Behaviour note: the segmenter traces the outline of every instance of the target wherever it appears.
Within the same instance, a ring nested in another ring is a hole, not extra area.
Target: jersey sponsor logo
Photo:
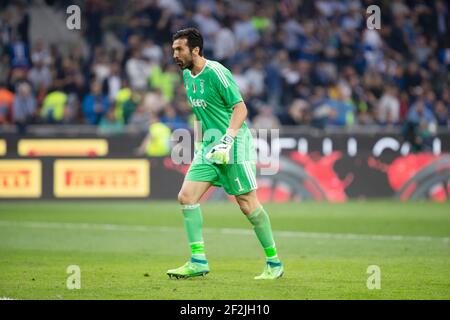
[[[204,94],[204,81],[202,78],[200,81],[200,93],[203,94]]]
[[[205,100],[203,99],[192,99],[192,97],[189,97],[189,99],[190,103],[193,108],[196,107],[200,107],[204,109],[207,107],[207,104]]]

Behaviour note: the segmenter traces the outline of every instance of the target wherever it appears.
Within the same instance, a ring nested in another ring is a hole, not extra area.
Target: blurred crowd
[[[45,1],[62,13],[70,3],[79,3],[82,14],[82,33],[87,42],[87,49],[76,43],[65,54],[56,43],[48,43],[43,39],[30,39],[30,1],[1,1],[0,10],[0,124],[15,123],[22,133],[28,123],[93,124],[109,132],[121,132],[126,125],[144,129],[154,121],[163,123],[173,129],[191,126],[192,116],[185,96],[180,70],[172,61],[171,36],[175,31],[188,26],[198,27],[204,37],[204,55],[209,59],[218,60],[231,70],[249,109],[249,121],[254,128],[278,128],[284,125],[294,126],[309,125],[319,128],[331,126],[350,127],[356,125],[398,126],[403,128],[406,136],[413,129],[422,139],[432,135],[439,126],[448,127],[450,106],[450,1],[401,0],[383,1],[292,0],[270,1],[220,0],[158,0],[116,1],[97,0],[93,1]],[[381,29],[369,30],[366,25],[367,7],[376,3],[381,9]]]

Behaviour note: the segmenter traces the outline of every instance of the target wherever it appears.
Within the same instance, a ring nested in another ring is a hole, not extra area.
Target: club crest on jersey
[[[204,81],[202,78],[200,81],[200,93],[203,94],[204,94]]]

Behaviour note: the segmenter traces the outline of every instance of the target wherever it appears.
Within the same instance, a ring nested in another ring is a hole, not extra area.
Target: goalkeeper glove
[[[216,145],[206,154],[206,158],[214,163],[219,164],[227,164],[229,161],[229,152],[234,142],[234,138],[230,135],[225,134],[222,138],[221,137],[220,143]]]

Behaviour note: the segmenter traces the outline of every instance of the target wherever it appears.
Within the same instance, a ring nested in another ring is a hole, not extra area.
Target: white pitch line
[[[103,224],[77,223],[38,222],[24,221],[20,222],[12,221],[0,221],[0,227],[16,227],[42,229],[59,229],[82,230],[122,231],[127,232],[150,232],[154,231],[167,232],[179,232],[182,228],[177,227],[160,227],[129,225]],[[450,237],[415,236],[393,235],[354,234],[350,233],[335,233],[313,232],[289,231],[273,231],[277,237],[338,240],[367,240],[390,241],[420,241],[424,242],[435,241],[441,241],[445,243],[450,243]],[[254,231],[250,229],[228,228],[205,228],[203,231],[210,234],[219,234],[249,235],[254,236]]]

